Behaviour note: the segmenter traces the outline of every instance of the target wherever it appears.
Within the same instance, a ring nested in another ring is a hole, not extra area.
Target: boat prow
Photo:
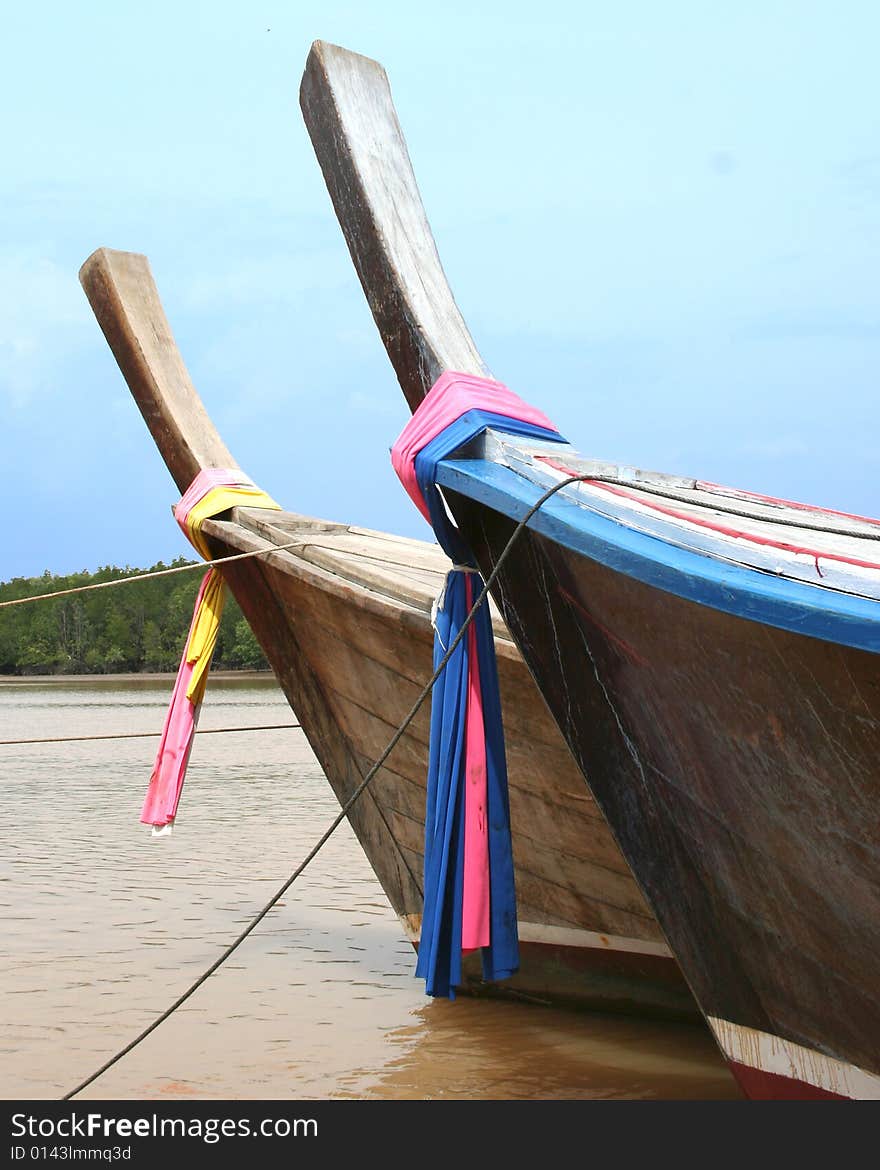
[[[451,564],[435,544],[282,511],[239,507],[203,524],[214,557],[255,554],[223,565],[222,572],[265,653],[340,804],[346,803],[405,717],[432,672],[431,608]],[[520,918],[521,970],[515,978],[492,987],[482,984],[478,963],[467,966],[468,989],[675,1018],[698,1019],[695,1003],[633,878],[497,611],[495,633],[506,725]],[[236,467],[195,391],[173,337],[145,256],[101,248],[84,263],[80,279],[113,353],[178,489],[183,492],[203,469]],[[418,945],[422,907],[422,867],[429,728],[426,706],[348,814],[350,822],[408,938]]]
[[[524,440],[496,423],[437,463],[434,481],[485,576],[494,570],[523,519],[547,496],[515,541],[492,589],[500,610],[650,905],[731,1068],[747,1094],[760,1097],[880,1097],[880,772],[880,529],[877,522],[693,480],[641,472],[585,458],[567,443]],[[486,373],[440,268],[384,73],[376,64],[336,46],[317,43],[309,55],[301,90],[302,109],[340,224],[385,346],[408,401],[416,408],[442,375]]]

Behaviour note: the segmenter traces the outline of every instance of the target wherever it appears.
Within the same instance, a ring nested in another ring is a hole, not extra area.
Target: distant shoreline
[[[172,683],[176,676],[176,672],[161,672],[157,673],[145,672],[82,674],[45,674],[23,675],[0,674],[0,685],[93,684],[113,685],[119,683],[162,682]],[[274,673],[270,670],[219,670],[210,672],[209,682],[250,681],[276,681]]]

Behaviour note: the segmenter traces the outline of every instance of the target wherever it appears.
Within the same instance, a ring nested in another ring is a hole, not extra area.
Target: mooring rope
[[[292,549],[304,544],[301,537],[294,541],[280,545],[273,544],[266,548],[240,553],[205,561],[196,561],[160,570],[153,570],[107,581],[87,584],[47,593],[0,601],[0,608],[7,607],[76,594],[98,589],[115,587],[125,584],[199,569],[202,570],[253,557],[269,555],[273,553]]]
[[[113,733],[82,736],[50,737],[22,739],[0,740],[0,746],[10,746],[97,741],[145,738],[158,738],[161,732],[142,732],[138,733]],[[261,725],[204,729],[195,729],[198,736],[224,733],[286,729],[298,729],[302,726],[299,722],[274,725]]]
[[[88,584],[47,593],[0,601],[0,609],[101,589],[197,569],[206,569],[235,561],[289,550],[302,545],[303,541],[301,537],[292,542],[206,561],[197,561],[160,570],[149,571],[107,581]],[[774,525],[797,528],[807,531],[880,541],[880,533],[830,525],[806,524],[796,519],[769,516],[764,512],[734,508],[719,501],[703,505],[708,509],[745,519],[765,521]],[[581,474],[566,479],[555,486],[549,494],[574,482],[605,483],[633,489],[683,503],[690,503],[684,489],[665,489],[657,485],[624,477],[605,474]],[[855,520],[867,524],[877,524],[871,518],[854,517]],[[0,583],[0,588],[9,582]]]
[[[585,475],[577,477],[586,483],[606,483],[626,488],[738,518],[756,520],[779,526],[796,528],[807,531],[876,541],[880,541],[880,529],[872,531],[828,524],[810,524],[798,519],[770,515],[768,511],[752,510],[727,504],[722,500],[743,498],[731,495],[729,490],[700,487],[698,482],[693,488],[664,488],[657,484],[631,478],[604,474]],[[817,507],[799,505],[789,501],[770,499],[767,508],[787,507],[794,510],[801,509],[806,513],[828,515],[845,515]],[[689,499],[688,491],[701,491],[710,496],[721,498],[708,501]],[[878,520],[853,515],[852,519],[857,523],[878,526]]]
[[[306,868],[330,838],[390,755],[426,699],[470,626],[479,608],[485,601],[492,585],[515,542],[534,514],[557,492],[570,484],[590,478],[584,475],[573,475],[549,488],[528,510],[518,523],[501,552],[479,595],[446,652],[380,756],[341,807],[337,815],[301,863],[245,928],[199,978],[128,1044],[77,1086],[59,1099],[70,1100],[131,1051],[176,1011],[226,960],[252,932]]]

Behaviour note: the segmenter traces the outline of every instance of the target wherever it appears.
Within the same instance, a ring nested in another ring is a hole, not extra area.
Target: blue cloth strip
[[[463,637],[433,689],[425,825],[424,904],[416,974],[426,980],[426,994],[453,998],[462,980],[461,943],[464,854],[464,788],[467,691],[469,670],[468,637]],[[506,978],[518,971],[519,961],[514,869],[512,853],[507,773],[495,648],[488,605],[483,603],[474,620],[486,742],[490,909],[490,945],[481,949],[483,979],[494,981]],[[562,441],[558,433],[494,413],[474,409],[462,415],[427,444],[415,458],[415,473],[439,543],[456,564],[473,565],[473,555],[446,510],[434,479],[437,464],[488,427],[524,436]],[[434,667],[435,671],[467,617],[466,572],[452,571],[447,576],[443,599],[435,618]],[[485,585],[479,574],[473,574],[474,600]]]
[[[420,451],[414,461],[417,482],[430,514],[432,527],[439,544],[456,564],[473,564],[472,554],[445,509],[437,487],[435,472],[438,463],[488,428],[529,437],[564,442],[559,433],[511,418],[481,410],[470,410],[443,430]]]
[[[454,998],[454,988],[461,983],[461,911],[464,845],[463,786],[468,664],[467,639],[462,639],[435,685],[432,695],[425,829],[424,904],[416,974],[426,979],[426,994]],[[466,615],[465,573],[456,572],[448,574],[443,607],[437,612],[433,659],[435,671]],[[450,580],[460,578],[459,586]]]

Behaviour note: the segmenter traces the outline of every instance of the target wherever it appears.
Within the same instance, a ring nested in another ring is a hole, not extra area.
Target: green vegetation
[[[132,582],[126,586],[97,590],[0,609],[0,675],[81,674],[177,671],[202,574],[194,571]],[[232,595],[228,593],[211,667],[218,669],[264,669],[269,666],[254,635]],[[59,577],[46,571],[38,578],[17,578],[0,585],[0,602],[38,595],[156,571],[191,563],[180,557],[169,565],[158,563],[149,570],[109,567]]]

